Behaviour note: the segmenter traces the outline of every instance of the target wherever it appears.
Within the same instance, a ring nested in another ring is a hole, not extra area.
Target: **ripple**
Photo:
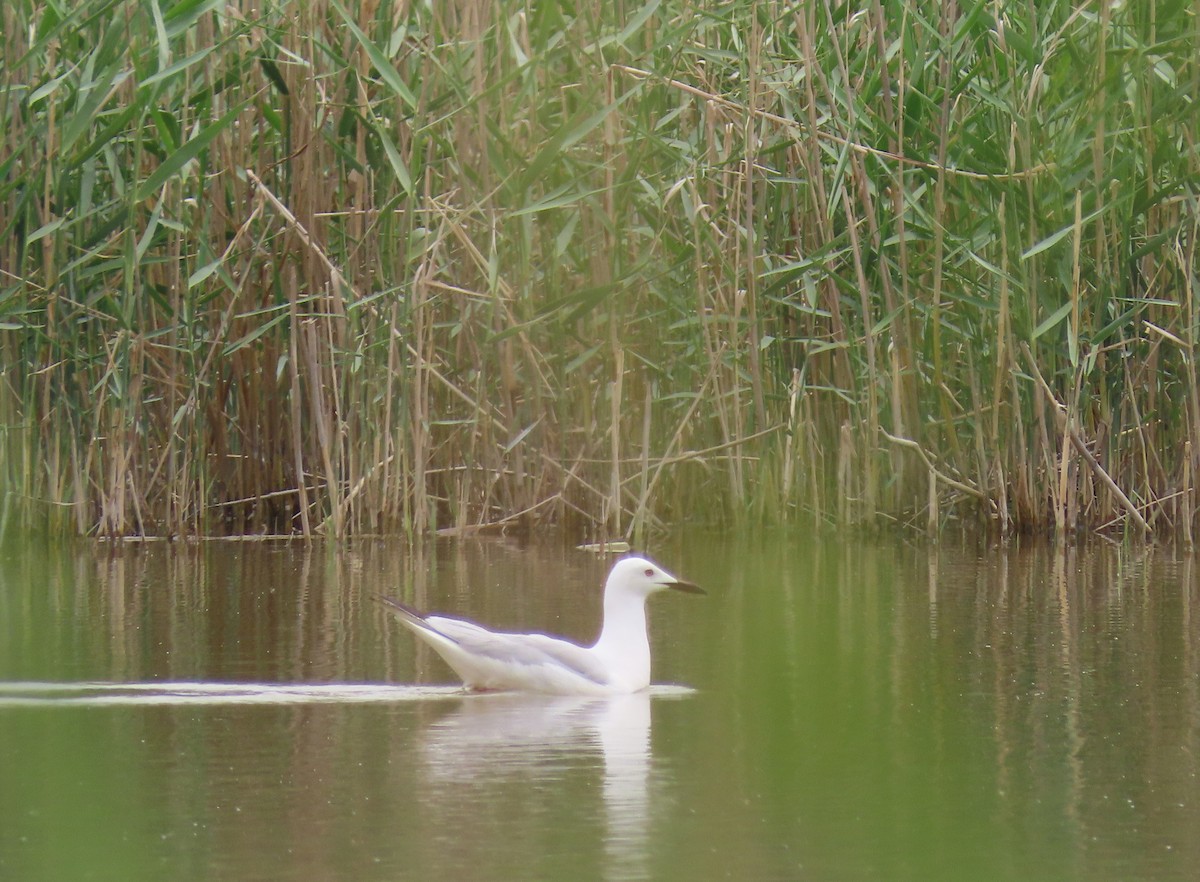
[[[438,686],[360,683],[259,683],[186,681],[112,682],[87,682],[26,681],[0,683],[0,707],[36,707],[224,704],[285,705],[330,703],[351,704],[449,700],[485,700],[505,693],[473,694],[458,686]],[[658,697],[679,697],[694,692],[689,687],[670,685],[654,685],[647,690],[650,695]]]

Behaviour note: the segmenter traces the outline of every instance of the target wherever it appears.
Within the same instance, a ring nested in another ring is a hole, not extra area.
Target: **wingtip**
[[[383,594],[373,594],[374,599],[393,611],[401,614],[407,617],[424,621],[424,615],[417,609],[401,601]]]

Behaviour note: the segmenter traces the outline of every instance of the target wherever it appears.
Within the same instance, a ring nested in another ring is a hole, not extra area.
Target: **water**
[[[653,549],[664,566],[707,587],[708,598],[666,594],[650,601],[656,683],[687,685],[614,700],[461,695],[443,665],[369,599],[377,591],[507,628],[542,628],[586,641],[597,629],[604,563],[576,551],[481,541],[407,550],[396,543],[359,543],[347,549],[239,543],[109,549],[7,545],[0,560],[0,880],[459,880],[554,879],[1071,880],[1195,879],[1200,865],[1200,601],[1193,558],[1165,549],[941,546],[786,537],[743,539],[706,535],[674,539]]]

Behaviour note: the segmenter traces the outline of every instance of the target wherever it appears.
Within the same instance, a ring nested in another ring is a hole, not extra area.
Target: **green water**
[[[706,535],[675,538],[652,549],[662,565],[707,587],[708,597],[658,596],[650,602],[656,682],[693,686],[611,701],[488,696],[427,689],[343,690],[340,684],[443,684],[452,675],[370,600],[378,591],[506,628],[554,631],[583,641],[595,635],[605,563],[573,550],[487,542],[424,547],[364,542],[343,549],[243,543],[109,549],[6,545],[0,569],[0,880],[504,880],[508,879],[1191,880],[1200,875],[1200,595],[1192,557],[1167,549],[986,547]],[[212,695],[171,694],[178,682],[216,684]],[[141,691],[84,688],[95,681],[142,684]],[[306,684],[313,694],[296,696],[261,684]]]

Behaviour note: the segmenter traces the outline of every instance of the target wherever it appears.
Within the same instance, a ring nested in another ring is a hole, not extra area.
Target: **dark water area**
[[[609,562],[573,549],[483,541],[421,546],[379,541],[342,546],[233,542],[119,547],[8,542],[0,555],[0,879],[115,879],[863,879],[1194,880],[1200,863],[1200,594],[1192,555],[1160,547],[929,544],[779,534],[750,537],[684,533],[648,550],[667,569],[704,585],[708,597],[660,596],[649,601],[656,685],[647,693],[612,699],[462,694],[442,661],[394,622],[373,598],[378,592],[504,629],[546,631],[590,642],[599,627],[601,587]]]

